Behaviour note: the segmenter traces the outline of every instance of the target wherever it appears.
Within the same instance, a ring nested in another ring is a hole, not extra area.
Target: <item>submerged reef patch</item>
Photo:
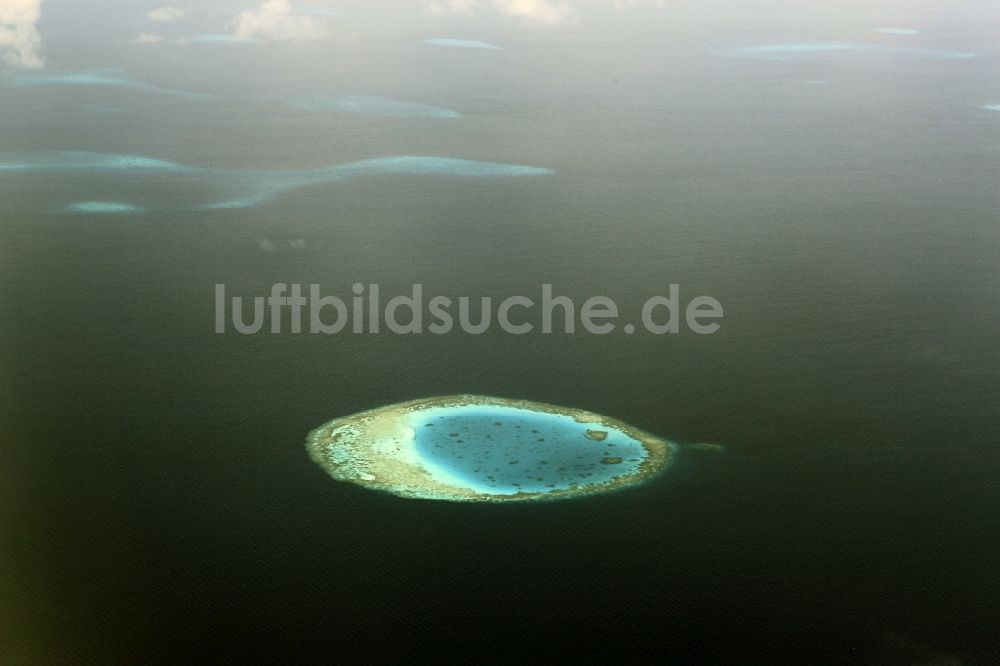
[[[795,42],[736,47],[709,48],[708,52],[716,56],[773,61],[810,61],[879,59],[884,60],[946,60],[975,58],[974,53],[932,49],[893,47],[880,44],[831,41],[827,42]]]
[[[208,44],[253,44],[260,43],[260,40],[254,38],[238,36],[233,34],[217,33],[200,33],[184,40],[190,42]]]
[[[253,193],[248,195],[207,205],[205,209],[228,209],[252,207],[266,202],[286,191],[307,186],[331,183],[354,178],[399,175],[433,175],[459,177],[512,177],[548,175],[554,173],[551,169],[491,162],[424,156],[395,156],[361,161],[328,167],[298,171],[274,172],[243,172],[244,183],[253,183]]]
[[[139,172],[179,172],[196,171],[198,168],[163,160],[142,156],[120,154],[77,151],[56,151],[52,152],[14,155],[13,159],[7,158],[0,162],[0,171],[116,171]]]
[[[169,177],[182,178],[194,176],[214,183],[223,194],[219,200],[193,207],[194,210],[238,209],[261,205],[287,191],[307,186],[326,184],[350,179],[400,175],[429,175],[453,177],[516,177],[549,175],[555,172],[551,169],[502,163],[428,156],[392,156],[311,169],[278,171],[229,170],[191,166],[143,156],[85,152],[53,152],[0,157],[0,175],[42,171],[63,172],[121,173],[136,177],[156,175],[156,184],[168,183]]]
[[[87,201],[73,203],[67,208],[71,212],[86,214],[122,214],[143,212],[142,208],[127,203],[107,201]]]
[[[472,40],[448,38],[432,38],[423,40],[423,43],[436,46],[460,48],[471,48],[493,50],[503,50],[502,48],[493,44],[476,40]]]
[[[905,28],[884,27],[882,28],[877,28],[873,31],[882,34],[901,36],[911,36],[920,34],[920,31],[915,29]]]
[[[469,395],[459,395],[416,400],[382,407],[333,420],[311,432],[306,445],[311,457],[335,479],[408,498],[476,502],[494,502],[567,499],[622,489],[648,481],[666,468],[672,457],[673,444],[615,419],[581,410],[528,401]]]
[[[322,112],[329,111],[367,115],[404,118],[458,118],[460,114],[450,109],[417,103],[401,101],[377,96],[351,96],[339,97],[313,96],[300,98],[290,101],[289,106],[294,109],[309,112]]]
[[[78,72],[62,72],[56,71],[36,73],[22,73],[6,80],[7,84],[18,87],[67,86],[92,86],[133,89],[141,92],[182,97],[190,99],[215,99],[215,95],[191,92],[158,86],[126,77],[116,70],[94,70]]]

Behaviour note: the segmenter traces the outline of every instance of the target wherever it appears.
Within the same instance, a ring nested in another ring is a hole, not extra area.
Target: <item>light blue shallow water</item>
[[[493,493],[544,492],[609,481],[636,473],[648,454],[641,443],[622,432],[597,423],[581,423],[568,416],[501,407],[465,407],[456,409],[428,410],[426,418],[415,426],[416,450],[422,458],[474,488]],[[604,441],[586,435],[588,431],[607,433]]]

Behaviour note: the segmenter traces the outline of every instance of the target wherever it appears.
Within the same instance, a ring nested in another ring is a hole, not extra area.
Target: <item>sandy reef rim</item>
[[[334,419],[309,433],[307,444],[310,457],[335,479],[409,498],[475,502],[499,502],[568,499],[623,489],[646,482],[664,470],[672,459],[673,444],[616,419],[585,410],[526,400],[463,394],[425,398],[392,404]],[[417,454],[413,425],[424,412],[454,409],[457,413],[465,408],[499,408],[523,411],[535,416],[546,415],[569,417],[587,433],[595,425],[617,432],[640,443],[646,454],[633,472],[599,482],[583,482],[542,492],[526,492],[502,493],[485,491],[437,473]]]

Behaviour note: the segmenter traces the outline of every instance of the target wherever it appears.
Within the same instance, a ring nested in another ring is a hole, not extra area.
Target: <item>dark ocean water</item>
[[[210,178],[136,178],[127,174],[0,174],[0,308],[5,526],[14,663],[448,662],[469,657],[559,661],[575,655],[698,663],[907,664],[951,654],[970,664],[1000,663],[1000,416],[998,167],[1000,115],[978,107],[999,100],[994,55],[972,61],[777,63],[715,58],[690,45],[619,51],[611,40],[574,46],[580,58],[515,41],[497,58],[414,50],[409,78],[374,62],[365,77],[342,64],[286,76],[296,59],[225,84],[224,66],[187,78],[142,61],[133,76],[183,90],[220,90],[223,100],[201,101],[98,88],[2,89],[2,153],[90,149],[224,169],[301,169],[398,154],[446,156],[545,167],[555,175],[515,179],[386,176],[299,189],[255,208],[212,212],[177,209],[211,200],[219,185]],[[305,434],[331,418],[394,402],[454,392],[521,398],[592,410],[676,441],[722,443],[722,453],[686,449],[668,473],[640,489],[578,501],[521,505],[469,505],[404,500],[331,481],[305,454]],[[505,335],[214,334],[214,285],[223,282],[234,295],[263,296],[275,282],[311,284],[346,297],[352,283],[377,283],[392,296],[419,282],[429,294],[536,298],[543,282],[578,300],[607,294],[633,321],[644,300],[679,283],[683,299],[711,295],[726,308],[720,331],[712,335]],[[294,113],[272,100],[320,89],[386,96],[460,109],[464,117],[444,120]],[[150,213],[84,216],[62,210],[79,200],[141,201]],[[974,51],[986,41],[973,32],[945,46]]]

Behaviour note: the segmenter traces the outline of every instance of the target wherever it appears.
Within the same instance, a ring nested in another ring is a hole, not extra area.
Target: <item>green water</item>
[[[4,453],[2,525],[10,591],[0,606],[17,628],[10,655],[44,655],[28,663],[169,663],[354,660],[375,663],[487,653],[525,659],[575,653],[660,655],[680,663],[909,663],[939,652],[981,664],[1000,661],[1000,498],[998,195],[1000,115],[979,107],[1000,101],[992,34],[967,2],[957,19],[928,14],[921,46],[983,54],[979,59],[773,63],[715,57],[698,46],[704,40],[773,44],[775,35],[864,42],[874,26],[902,24],[892,16],[860,17],[823,28],[798,15],[753,29],[684,18],[690,30],[637,21],[559,35],[508,28],[452,34],[504,44],[502,52],[421,45],[438,27],[395,28],[390,42],[349,40],[289,49],[244,45],[164,55],[70,35],[67,3],[51,4],[49,66],[96,68],[127,62],[128,77],[165,88],[218,95],[223,101],[96,87],[0,87],[0,156],[67,150],[135,155],[214,170],[301,170],[397,155],[424,155],[553,169],[541,179],[474,179],[406,174],[309,186],[245,210],[190,211],[225,194],[226,183],[195,173],[147,183],[118,174],[0,172],[0,406]],[[726,451],[695,453],[647,486],[608,496],[546,505],[488,506],[408,501],[331,481],[303,451],[307,432],[326,420],[394,402],[461,392],[557,403],[605,414],[672,441],[724,443]],[[214,334],[214,284],[241,295],[267,295],[275,282],[311,284],[347,296],[353,283],[379,283],[385,295],[407,294],[412,283],[447,296],[535,296],[543,282],[577,301],[607,294],[633,322],[645,300],[679,283],[683,299],[709,294],[726,308],[720,331],[711,335],[523,335]],[[460,118],[409,118],[297,111],[274,100],[314,95],[373,95],[458,111]],[[73,213],[72,202],[128,202],[145,212]]]

